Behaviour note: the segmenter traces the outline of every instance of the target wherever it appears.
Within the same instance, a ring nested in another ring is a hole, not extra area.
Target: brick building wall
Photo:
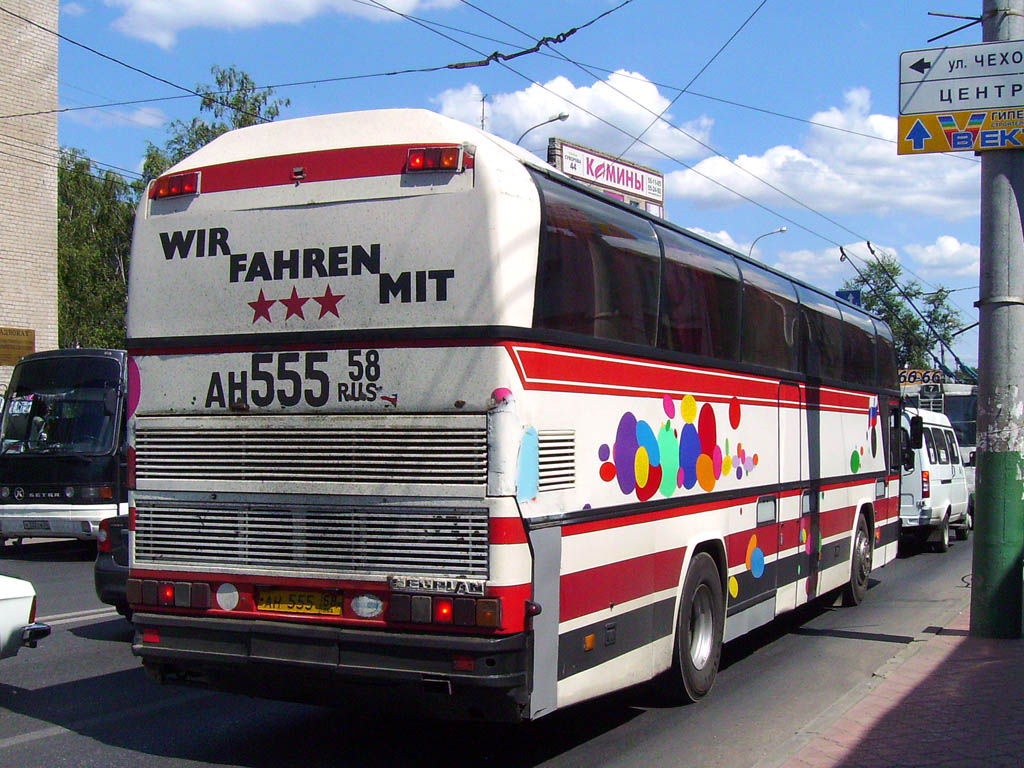
[[[58,347],[57,276],[57,175],[58,147],[57,114],[51,114],[0,118],[0,352],[12,337],[24,343],[26,333],[4,333],[4,328],[34,331],[35,352]],[[0,116],[57,109],[58,38],[8,14],[1,14],[0,23],[0,85]],[[58,0],[5,0],[3,7],[48,29],[58,31]],[[0,392],[9,380],[12,366],[0,364]]]

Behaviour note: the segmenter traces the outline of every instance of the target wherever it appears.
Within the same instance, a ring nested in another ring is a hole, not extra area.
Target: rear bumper
[[[116,563],[112,555],[108,553],[99,553],[94,566],[94,584],[97,597],[103,603],[116,606],[119,610],[128,608],[126,593],[126,586],[129,570],[127,566]]]
[[[527,669],[530,650],[529,634],[498,638],[457,637],[422,634],[398,634],[280,622],[217,619],[136,613],[133,654],[141,657],[149,675],[160,682],[194,685],[263,697],[335,705],[369,705],[408,713],[411,701],[425,705],[436,715],[495,720],[521,720],[528,701]]]

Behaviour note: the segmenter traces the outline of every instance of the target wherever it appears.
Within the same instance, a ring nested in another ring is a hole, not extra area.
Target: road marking
[[[116,609],[109,607],[86,610],[48,616],[37,619],[39,621],[54,626],[73,623],[103,619],[117,615]]]
[[[84,732],[113,723],[123,723],[127,716],[142,716],[165,709],[184,705],[212,695],[212,692],[196,692],[179,696],[160,702],[154,702],[129,709],[82,719],[65,726],[52,726],[0,740],[0,750],[56,736],[67,735],[81,736]]]

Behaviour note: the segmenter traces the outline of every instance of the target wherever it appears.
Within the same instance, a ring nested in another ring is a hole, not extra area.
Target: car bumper
[[[126,594],[126,586],[129,570],[127,566],[116,563],[112,555],[105,553],[99,553],[94,566],[94,584],[97,597],[101,602],[121,608],[127,609],[128,605]]]

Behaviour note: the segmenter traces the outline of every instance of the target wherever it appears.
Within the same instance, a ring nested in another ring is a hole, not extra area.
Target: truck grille
[[[174,502],[136,498],[135,566],[282,575],[381,578],[391,575],[425,575],[486,579],[488,575],[488,511],[484,508],[361,506],[331,506],[255,504],[213,504],[209,502]]]
[[[201,488],[208,491],[215,486],[196,484],[261,483],[303,485],[279,490],[309,491],[311,484],[377,484],[485,487],[487,478],[487,442],[485,416],[385,417],[366,418],[336,415],[332,416],[188,417],[139,417],[136,422],[135,442],[139,488]]]

